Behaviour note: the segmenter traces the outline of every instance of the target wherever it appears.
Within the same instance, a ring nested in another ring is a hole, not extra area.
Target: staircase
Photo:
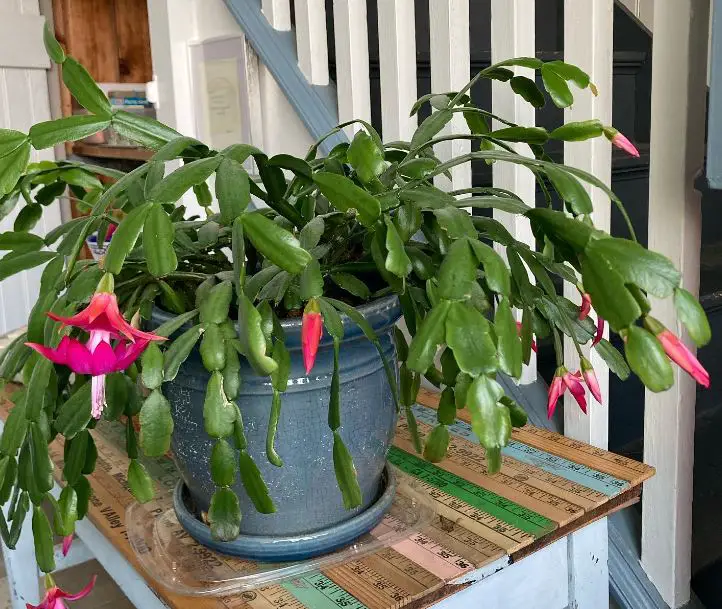
[[[630,15],[636,19],[640,26],[642,26],[650,34],[652,33],[654,0],[617,0],[618,4],[624,8]]]

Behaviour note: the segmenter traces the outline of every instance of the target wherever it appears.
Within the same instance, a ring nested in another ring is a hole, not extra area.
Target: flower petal
[[[29,347],[40,353],[44,357],[55,363],[65,365],[67,364],[67,359],[68,345],[69,341],[74,340],[66,336],[62,339],[60,344],[55,348],[51,348],[35,343],[24,343]]]
[[[563,376],[564,383],[577,402],[581,410],[586,414],[587,412],[586,393],[584,387],[575,374],[568,373]]]
[[[149,340],[166,340],[166,338],[158,336],[154,333],[144,332],[137,329],[130,325],[123,317],[118,307],[116,296],[112,293],[105,312],[112,327],[118,332],[126,336],[131,341],[138,339]]]
[[[93,575],[91,580],[82,590],[75,594],[70,594],[58,588],[57,598],[63,598],[69,601],[73,601],[78,600],[85,597],[89,595],[93,588],[96,582],[97,575]]]
[[[555,411],[558,400],[564,392],[565,388],[561,377],[555,375],[549,388],[548,397],[548,402],[547,411],[548,417],[550,420]]]
[[[110,344],[106,342],[100,342],[95,349],[91,357],[91,375],[103,375],[116,371],[116,356]]]
[[[78,374],[92,374],[93,356],[84,344],[75,339],[70,339],[70,343],[68,344],[66,365],[74,372]]]
[[[115,371],[122,371],[128,368],[143,352],[149,343],[148,340],[141,339],[133,343],[127,344],[123,342],[116,346],[115,351],[116,362],[115,367]]]
[[[589,388],[590,392],[597,402],[601,404],[602,403],[602,399],[600,387],[594,370],[590,369],[583,373],[584,379],[588,388]]]
[[[51,312],[47,314],[53,320],[61,322],[65,325],[69,325],[87,330],[93,329],[93,322],[106,311],[111,295],[114,299],[116,295],[105,293],[95,293],[91,299],[90,303],[86,308],[75,315],[70,317],[61,317]]]

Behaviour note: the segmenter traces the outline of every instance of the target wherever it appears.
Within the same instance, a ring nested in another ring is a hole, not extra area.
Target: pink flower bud
[[[66,557],[69,552],[73,541],[73,534],[71,533],[63,538],[62,545],[62,555]]]
[[[680,339],[669,330],[665,328],[657,336],[664,349],[667,356],[690,375],[697,382],[705,388],[709,388],[710,384],[710,378],[709,374],[694,355]]]
[[[547,410],[548,418],[551,419],[555,411],[557,403],[565,389],[561,376],[559,376],[559,370],[557,370],[548,391],[548,403]]]
[[[578,370],[576,373],[566,372],[562,378],[565,386],[573,396],[577,402],[582,412],[587,413],[586,393],[580,379],[581,375]]]
[[[614,146],[626,152],[631,156],[637,158],[640,156],[637,149],[627,137],[613,127],[604,127],[604,135],[609,139]]]
[[[602,397],[597,377],[593,368],[590,362],[583,357],[581,364],[582,373],[584,380],[592,395],[598,403],[602,404]]]
[[[322,328],[323,322],[318,303],[314,298],[308,301],[303,313],[301,338],[302,344],[302,353],[306,374],[310,374],[314,365],[320,340],[322,335]]]

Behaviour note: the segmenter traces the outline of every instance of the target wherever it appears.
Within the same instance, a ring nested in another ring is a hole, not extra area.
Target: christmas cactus
[[[302,316],[302,351],[306,373],[311,373],[321,334],[333,337],[335,366],[328,402],[333,457],[341,495],[347,509],[360,505],[360,495],[352,459],[337,430],[344,423],[337,366],[344,316],[350,317],[382,354],[377,337],[356,306],[393,293],[399,298],[408,335],[396,328],[399,370],[383,362],[399,411],[406,416],[417,450],[433,462],[444,459],[457,409],[467,409],[492,473],[500,468],[501,450],[509,441],[512,426],[525,424],[526,414],[504,391],[496,375],[519,378],[537,339],[551,338],[559,367],[550,383],[549,414],[567,389],[587,411],[585,385],[597,401],[601,399],[595,373],[581,348],[592,349],[624,380],[632,370],[651,391],[664,391],[674,383],[670,358],[706,387],[710,378],[682,342],[650,315],[650,298],[673,298],[680,320],[697,346],[708,342],[711,330],[697,300],[680,286],[680,274],[667,259],[640,246],[619,199],[601,180],[583,171],[554,162],[544,149],[548,141],[578,141],[601,136],[633,155],[637,150],[621,133],[595,119],[566,124],[554,130],[514,125],[476,105],[469,92],[477,79],[505,80],[528,104],[570,106],[573,86],[588,96],[596,93],[585,72],[565,62],[518,58],[487,67],[462,91],[422,96],[410,111],[415,114],[427,103],[432,110],[408,142],[383,142],[372,126],[359,120],[354,138],[321,157],[319,140],[303,159],[284,154],[270,157],[246,143],[215,150],[154,120],[114,109],[83,67],[46,31],[46,48],[85,114],[36,124],[26,133],[0,129],[0,217],[21,206],[12,231],[0,234],[0,279],[44,264],[38,299],[28,319],[27,331],[1,353],[0,375],[5,379],[23,378],[0,441],[0,533],[7,547],[15,546],[24,518],[31,518],[38,562],[43,572],[53,571],[53,533],[67,537],[87,511],[96,451],[91,430],[100,417],[127,425],[128,483],[139,502],[153,498],[153,484],[138,456],[159,457],[169,450],[174,421],[163,389],[196,346],[209,375],[204,404],[205,431],[214,439],[210,465],[216,486],[208,516],[214,536],[230,540],[238,534],[241,514],[232,486],[238,474],[258,510],[272,512],[275,505],[246,446],[242,414],[235,401],[241,387],[240,357],[272,384],[266,454],[271,464],[284,467],[275,449],[275,432],[289,375],[289,357],[279,319]],[[86,137],[108,127],[154,152],[150,160],[128,174],[72,161],[29,163],[30,152]],[[474,187],[449,192],[434,186],[435,178],[472,161],[521,165],[533,174],[546,202],[538,206],[500,188]],[[438,424],[427,437],[420,437],[411,411],[422,377],[441,389]],[[628,228],[627,238],[613,237],[594,227],[589,189],[599,189],[620,209]],[[47,205],[67,192],[86,214],[39,236],[32,232]],[[498,221],[474,211],[496,209],[529,219],[538,247],[517,241]],[[63,493],[53,499],[53,466],[47,446],[59,434],[64,437]],[[455,139],[476,141],[475,150],[443,162],[434,156],[434,144]],[[100,245],[113,230],[106,255],[97,262],[79,257],[88,236],[96,232]],[[581,357],[581,371],[566,370],[562,363],[562,336],[568,336]],[[175,317],[151,331],[147,324],[154,306],[172,312]],[[459,112],[469,125],[465,135],[439,135]],[[624,341],[624,355],[603,338],[604,320]],[[192,191],[205,213],[191,217],[180,201]],[[579,289],[581,307],[561,295],[564,281]],[[537,70],[539,82],[512,73],[514,65]],[[48,500],[55,510],[52,525],[41,506]],[[246,168],[251,160],[260,178],[250,178]],[[492,131],[492,118],[505,126]]]

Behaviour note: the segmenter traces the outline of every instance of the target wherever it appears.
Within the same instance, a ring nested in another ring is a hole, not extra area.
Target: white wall
[[[148,7],[154,72],[157,79],[159,100],[158,117],[186,135],[196,136],[196,114],[200,109],[195,108],[189,57],[189,45],[217,38],[242,35],[242,31],[221,0],[148,0]],[[261,92],[262,140],[251,142],[270,155],[282,152],[299,155],[304,154],[312,142],[310,135],[284,96],[270,72],[262,64],[258,70],[259,87]]]
[[[25,0],[21,2],[10,2],[0,1],[0,27],[3,31],[2,35],[10,39],[10,32],[24,32],[24,36],[16,36],[11,43],[0,47],[0,128],[19,130],[26,133],[32,125],[51,118],[46,72],[50,65],[42,43],[42,30],[44,19],[40,16],[38,0]],[[27,325],[27,317],[37,298],[42,266],[15,275],[4,280],[0,286],[0,336]],[[45,209],[43,216],[32,232],[43,235],[60,224],[60,205],[56,202]],[[22,197],[14,211],[0,222],[0,232],[12,230],[14,221],[23,206]],[[53,149],[46,149],[41,151],[32,151],[30,162],[55,159]]]

